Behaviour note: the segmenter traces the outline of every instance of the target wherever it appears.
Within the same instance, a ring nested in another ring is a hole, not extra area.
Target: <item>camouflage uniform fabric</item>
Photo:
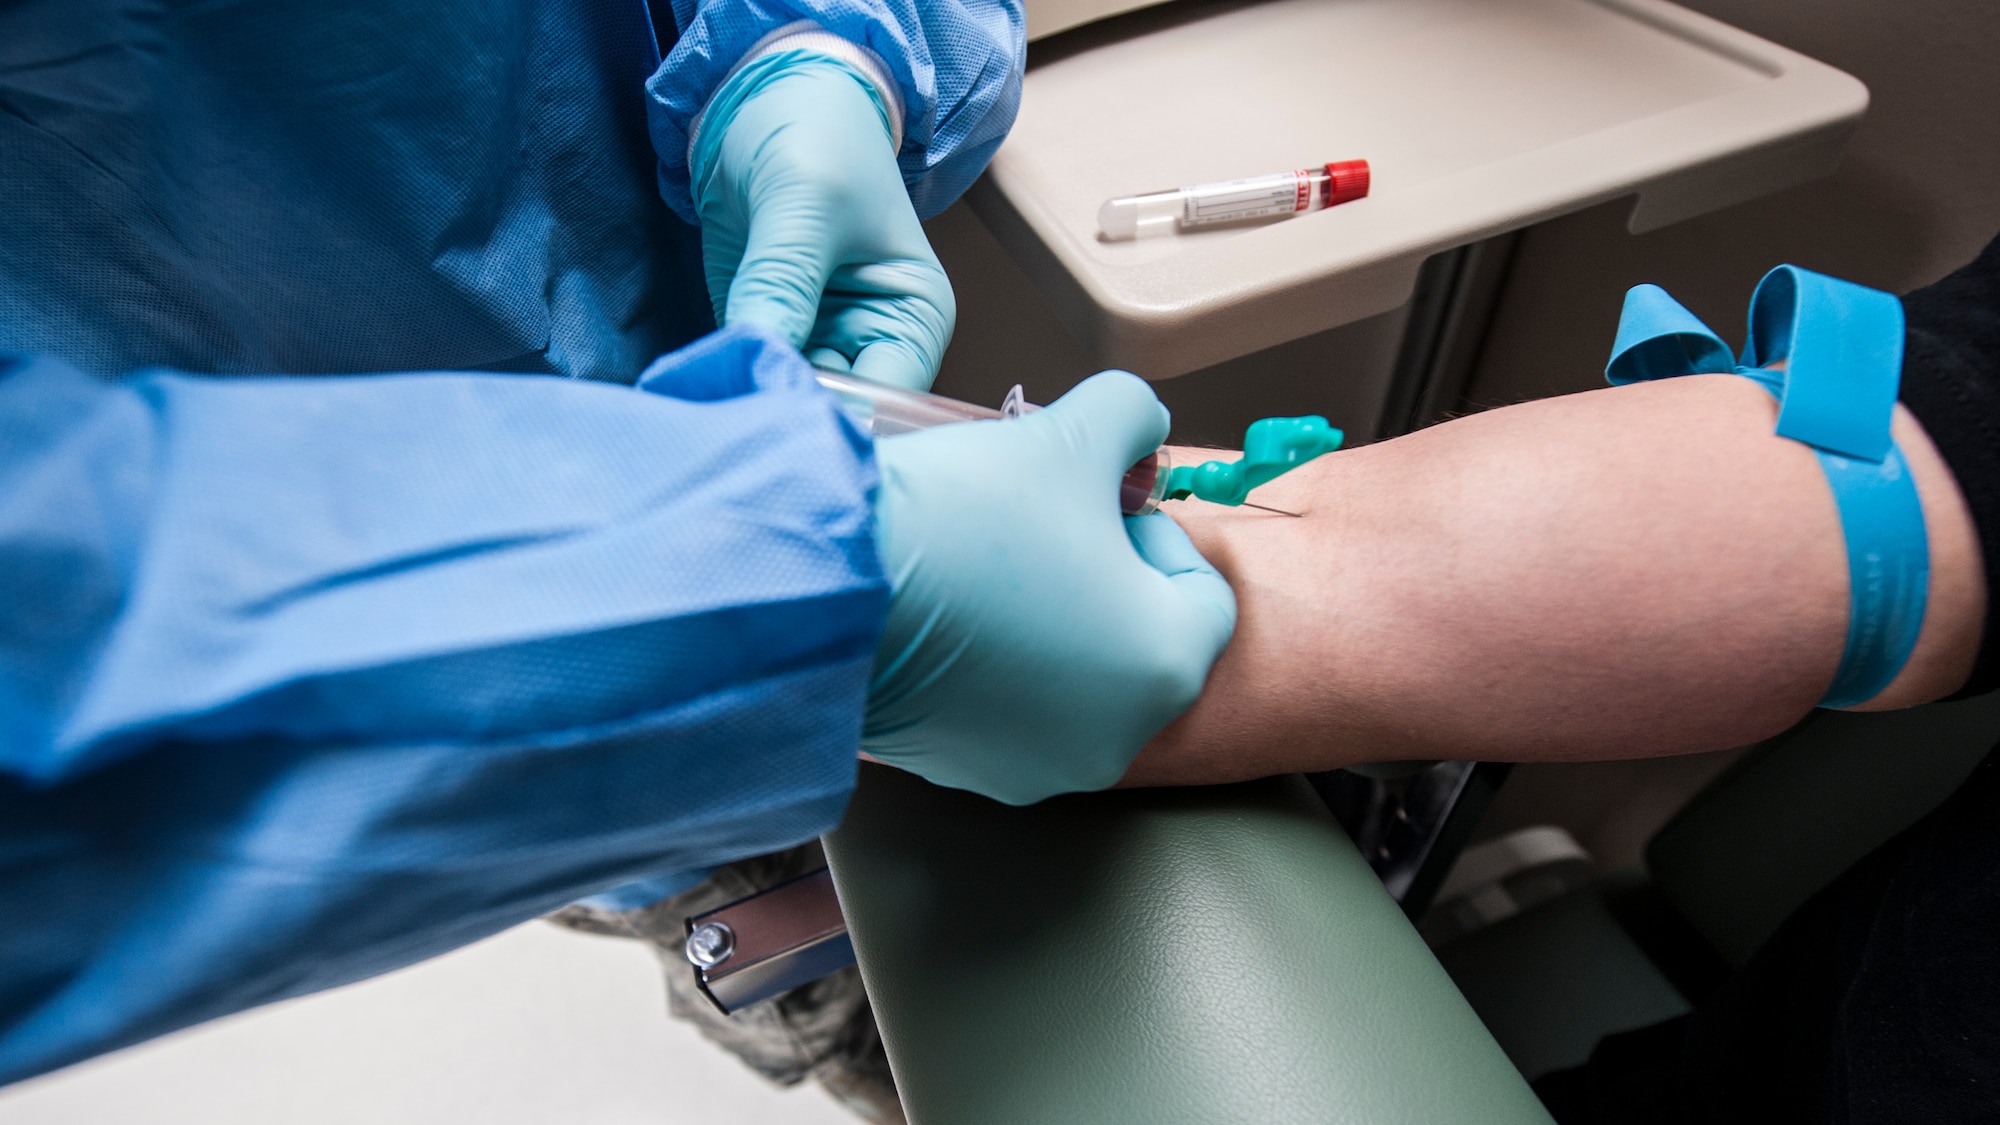
[[[905,1120],[858,970],[852,967],[726,1016],[697,987],[693,970],[684,957],[685,920],[826,865],[819,843],[813,842],[782,852],[746,859],[717,869],[705,882],[646,907],[619,912],[572,904],[548,919],[571,929],[644,941],[651,945],[665,972],[670,1015],[694,1023],[704,1036],[737,1056],[745,1065],[777,1085],[790,1087],[810,1077],[863,1120],[884,1125],[904,1125]]]

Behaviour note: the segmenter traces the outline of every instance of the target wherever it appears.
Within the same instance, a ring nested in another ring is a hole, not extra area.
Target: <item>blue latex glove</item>
[[[894,585],[890,613],[872,677],[863,740],[865,752],[937,782],[1021,805],[1068,791],[1100,789],[1117,781],[1144,742],[1193,703],[1234,628],[1234,594],[1168,515],[1124,518],[1119,511],[1119,478],[1166,437],[1169,417],[1143,380],[1119,371],[1090,378],[1045,410],[1017,420],[953,425],[878,441],[877,541]]]
[[[702,224],[704,266],[718,323],[762,325],[802,348],[814,363],[913,389],[929,389],[955,321],[955,302],[946,276],[927,240],[903,184],[892,142],[892,111],[874,85],[847,62],[799,48],[764,56],[747,65],[720,88],[705,111],[692,154],[694,195]]]

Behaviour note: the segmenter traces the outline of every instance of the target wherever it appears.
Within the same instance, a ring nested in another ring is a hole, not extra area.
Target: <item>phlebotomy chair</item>
[[[906,1111],[914,1125],[985,1125],[1351,1122],[1502,1125],[1548,1121],[1538,1101],[1310,786],[1297,776],[1215,789],[1114,792],[1057,799],[1016,809],[867,764],[845,822],[826,842],[844,909]]]
[[[1634,898],[1631,878],[1554,901],[1431,952],[1305,779],[1294,777],[1213,789],[1136,791],[1066,797],[1019,810],[868,765],[845,823],[827,841],[842,902],[907,1113],[914,1125],[1038,1125],[1042,1123],[1547,1122],[1523,1077],[1583,1062],[1599,1037],[1685,1012],[1690,940],[1721,972],[1741,964],[1789,912],[1851,863],[1944,800],[2000,736],[2000,696],[1888,714],[1816,713],[1792,731],[1757,748],[1677,815],[1646,850],[1652,910],[1619,910]]]
[[[1599,1038],[1680,1015],[1743,965],[1788,916],[1857,861],[1944,802],[2000,739],[2000,695],[1886,713],[1815,712],[1791,730],[1752,749],[1684,806],[1647,844],[1642,870],[1624,872],[1440,947],[1439,959],[1518,1067],[1530,1078],[1585,1062]]]

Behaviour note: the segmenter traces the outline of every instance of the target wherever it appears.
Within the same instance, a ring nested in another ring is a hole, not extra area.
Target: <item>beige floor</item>
[[[851,1125],[855,1122],[814,1086],[776,1091],[664,1014],[663,988],[650,954],[634,943],[574,934],[535,922],[442,958],[371,981],[226,1019],[0,1091],[0,1125],[323,1125],[460,1125]]]

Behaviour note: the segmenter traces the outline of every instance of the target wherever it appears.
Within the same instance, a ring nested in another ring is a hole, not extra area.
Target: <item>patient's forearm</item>
[[[1772,433],[1777,406],[1761,388],[1736,376],[1700,376],[1520,404],[1324,459],[1260,490],[1258,502],[1304,514],[1298,519],[1188,502],[1167,507],[1238,591],[1239,628],[1197,705],[1145,748],[1126,779],[1129,785],[1208,782],[1398,758],[1554,760],[1662,755],[1737,746],[1782,731],[1812,707],[1829,685],[1842,654],[1848,617],[1847,562],[1835,505],[1813,453]],[[1900,407],[1895,428],[1924,500],[1934,570],[1925,625],[1908,667],[1870,707],[1906,706],[1950,693],[1965,679],[1978,646],[1986,592],[1973,527],[1954,482],[1920,427]]]

